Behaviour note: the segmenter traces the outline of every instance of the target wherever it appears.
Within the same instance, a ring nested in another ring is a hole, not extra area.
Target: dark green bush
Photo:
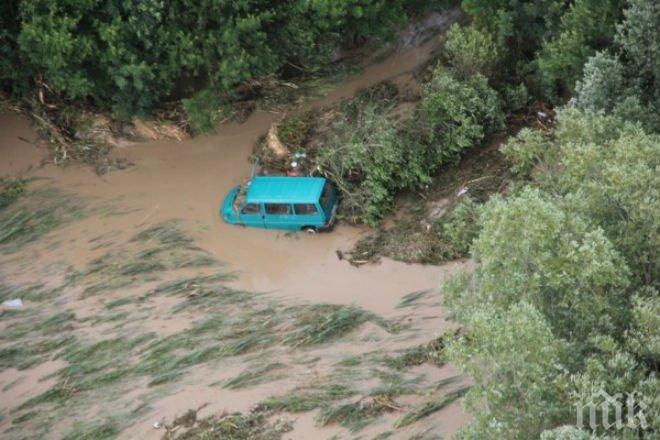
[[[162,102],[187,90],[207,86],[226,92],[244,81],[264,75],[280,73],[287,66],[294,64],[309,72],[327,64],[340,45],[354,46],[369,37],[388,38],[410,13],[416,13],[437,2],[410,0],[346,0],[296,1],[248,0],[239,2],[178,0],[108,2],[37,0],[9,0],[0,5],[0,87],[18,97],[30,96],[38,89],[45,93],[45,99],[84,100],[125,120],[135,114],[146,113]],[[188,104],[194,124],[206,125],[209,117],[202,116],[204,95],[195,98]]]
[[[433,162],[437,166],[456,159],[465,150],[479,144],[487,134],[503,128],[504,115],[500,99],[496,91],[489,86],[486,78],[479,74],[462,80],[458,79],[442,67],[438,67],[433,73],[431,81],[424,86],[420,110],[425,126],[425,140],[430,146],[434,157]]]
[[[461,76],[466,77],[479,73],[489,77],[498,61],[499,53],[499,49],[492,37],[492,35],[484,30],[480,29],[475,26],[462,26],[454,23],[447,33],[444,48],[444,54],[450,66]]]
[[[421,184],[429,179],[424,161],[425,152],[419,145],[405,142],[390,118],[372,104],[362,108],[354,117],[346,116],[342,117],[331,126],[331,135],[319,150],[316,159],[317,165],[323,174],[332,179],[337,185],[342,195],[342,215],[352,222],[364,222],[374,226],[390,211],[396,191]]]

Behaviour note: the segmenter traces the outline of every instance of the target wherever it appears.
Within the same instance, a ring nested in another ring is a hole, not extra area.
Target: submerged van
[[[261,228],[305,231],[312,234],[318,231],[330,228],[334,223],[338,200],[335,188],[327,179],[318,177],[259,176],[254,178],[246,185],[232,188],[227,195],[221,207],[221,215],[227,223]]]

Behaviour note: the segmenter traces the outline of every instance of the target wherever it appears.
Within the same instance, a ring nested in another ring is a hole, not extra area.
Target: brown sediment
[[[50,360],[42,363],[32,368],[21,370],[10,368],[0,372],[0,412],[6,413],[15,407],[36,396],[52,388],[56,384],[56,379],[51,376],[66,365],[66,362],[62,360]]]
[[[154,421],[172,418],[207,403],[200,416],[224,411],[245,411],[265,397],[289,391],[302,381],[331,374],[339,361],[349,356],[359,356],[382,350],[397,350],[429,342],[449,326],[438,306],[440,285],[457,270],[470,269],[470,261],[453,262],[439,267],[407,264],[384,259],[378,264],[355,267],[337,258],[336,250],[348,250],[367,229],[338,225],[334,231],[311,237],[228,225],[219,218],[218,208],[229,188],[250,178],[251,165],[248,160],[254,144],[280,115],[258,111],[244,122],[223,124],[216,134],[178,141],[158,140],[134,145],[116,152],[136,165],[130,169],[114,171],[101,177],[83,165],[26,169],[39,163],[41,152],[31,143],[38,138],[25,119],[15,115],[0,115],[0,176],[20,172],[39,179],[29,184],[28,190],[52,186],[81,198],[94,207],[88,216],[63,226],[37,242],[27,245],[19,255],[0,255],[0,275],[13,282],[34,282],[36,277],[63,280],[70,271],[82,271],[92,260],[123,246],[140,230],[175,218],[194,239],[194,244],[228,266],[222,269],[238,274],[236,279],[227,285],[240,290],[263,292],[283,302],[356,305],[390,320],[399,320],[407,327],[401,334],[391,334],[370,322],[345,341],[305,349],[303,355],[319,360],[306,365],[294,361],[293,348],[277,347],[277,360],[288,365],[285,377],[245,389],[232,390],[210,384],[227,380],[241,372],[249,363],[246,358],[193,368],[169,395],[153,400],[147,413],[121,434],[122,438],[159,438],[164,432],[152,428]],[[314,107],[324,106],[355,93],[359,89],[389,79],[410,83],[413,70],[427,59],[438,43],[433,39],[423,45],[395,53],[339,86],[325,97],[307,105]],[[91,341],[116,331],[113,324],[90,325],[94,317],[107,312],[106,304],[121,297],[146,295],[157,283],[181,277],[182,271],[172,271],[159,275],[157,281],[116,289],[82,299],[82,286],[69,287],[63,294],[63,305],[77,315],[79,332]],[[145,318],[129,324],[122,331],[149,332],[162,336],[184,331],[199,317],[192,313],[167,314],[180,299],[160,296],[139,304]],[[0,386],[25,376],[1,398],[4,413],[53,386],[53,378],[39,383],[39,379],[64,366],[57,360],[20,372],[11,369],[0,372]],[[347,431],[336,426],[317,427],[313,412],[290,416],[295,428],[284,438],[323,438]],[[448,436],[468,420],[456,401],[433,416],[431,427]],[[452,369],[423,366],[409,373],[425,376],[424,383],[430,384],[456,373]],[[414,308],[396,308],[405,294],[429,289],[429,297]],[[390,429],[401,413],[388,414],[375,428],[374,434]],[[138,388],[122,399],[133,406],[140,397]],[[394,438],[408,438],[413,427],[396,431]],[[70,425],[71,420],[62,420],[57,432]],[[2,420],[0,430],[6,430],[10,420]],[[133,310],[129,303],[117,310]]]
[[[0,114],[0,152],[0,178],[8,176],[15,176],[24,172],[31,168],[39,165],[43,156],[43,151],[38,148],[39,136],[30,125],[29,121],[23,116],[16,114]]]

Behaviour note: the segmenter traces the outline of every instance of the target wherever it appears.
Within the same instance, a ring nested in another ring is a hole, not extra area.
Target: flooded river
[[[15,175],[34,179],[29,188],[55,187],[116,211],[110,216],[89,216],[54,231],[61,246],[49,247],[34,243],[21,254],[2,259],[2,275],[14,282],[34,280],[38,268],[63,261],[79,269],[100,255],[88,242],[91,237],[109,235],[118,243],[128,240],[139,229],[176,218],[194,238],[195,244],[226,264],[228,270],[237,274],[232,286],[243,290],[263,292],[295,302],[328,303],[355,305],[387,317],[402,315],[397,306],[404,295],[417,291],[437,291],[447,277],[470,263],[457,262],[438,267],[407,264],[385,259],[378,264],[357,268],[338,258],[336,251],[349,249],[366,229],[339,224],[332,232],[311,236],[226,225],[218,214],[219,206],[228,189],[249,179],[251,167],[248,159],[256,140],[282,115],[257,111],[246,122],[225,124],[214,134],[180,141],[161,140],[131,145],[114,153],[131,161],[135,166],[99,176],[84,165],[57,166],[40,164],[45,153],[34,130],[23,117],[9,114],[0,115],[0,176]],[[207,412],[224,409],[232,401],[231,409],[244,411],[261,396],[274,392],[273,387],[234,391],[211,389],[201,385],[191,385],[159,401],[146,418],[148,422],[123,433],[124,438],[158,438],[162,433],[151,428],[151,421],[164,415],[172,415],[213,400]],[[339,85],[326,96],[307,105],[323,106],[354,94],[356,90],[390,78],[400,84],[413,81],[412,71],[427,59],[437,43],[433,41],[395,53]],[[429,332],[416,337],[421,341],[427,340],[446,327],[438,303],[416,310],[422,330]],[[335,431],[318,431],[310,417],[303,415],[285,438],[328,438]],[[436,415],[445,421],[444,434],[452,433],[467,420],[457,402]],[[25,379],[20,387],[3,394],[2,401],[21,400],[35,394],[26,389],[35,380]],[[11,369],[0,374],[0,386],[8,383],[20,374]],[[428,374],[440,379],[457,371],[447,367]],[[364,347],[344,345],[340,350],[360,352]],[[52,364],[35,369],[35,375],[52,370]],[[81,312],[92,303],[86,302],[77,306]],[[46,385],[37,381],[39,392]],[[32,265],[26,265],[24,258],[29,258]]]

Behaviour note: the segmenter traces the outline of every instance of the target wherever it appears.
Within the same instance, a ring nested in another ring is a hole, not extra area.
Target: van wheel
[[[302,231],[307,233],[309,235],[314,235],[318,232],[316,227],[311,226],[306,226],[302,228]]]

